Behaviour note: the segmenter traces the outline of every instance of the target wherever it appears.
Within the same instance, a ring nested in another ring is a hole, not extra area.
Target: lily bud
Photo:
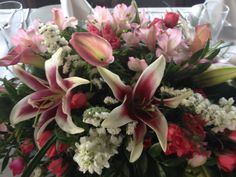
[[[199,86],[203,88],[206,87],[210,87],[215,85],[220,84],[228,80],[232,79],[236,77],[236,67],[234,66],[224,66],[224,67],[212,69],[210,69],[203,73],[198,75],[194,78],[194,80],[197,84]]]
[[[109,64],[113,62],[114,60],[114,58],[112,54],[112,47],[108,41],[101,37],[95,34],[86,32],[75,32],[77,33],[73,33],[70,43],[78,54],[82,57],[85,61],[94,66],[104,66]]]

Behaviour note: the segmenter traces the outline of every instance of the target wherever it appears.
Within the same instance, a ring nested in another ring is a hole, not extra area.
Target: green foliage
[[[14,104],[14,103],[11,98],[10,98],[8,94],[2,93],[0,93],[0,123],[3,122],[8,122],[9,120],[9,116]]]

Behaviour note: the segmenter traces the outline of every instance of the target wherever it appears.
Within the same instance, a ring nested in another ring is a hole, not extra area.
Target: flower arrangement
[[[174,177],[178,176],[189,177],[232,177],[236,175],[236,108],[234,104],[234,89],[224,82],[236,77],[236,68],[231,65],[220,65],[216,58],[222,48],[226,46],[222,43],[210,44],[211,33],[208,25],[191,27],[188,22],[181,14],[174,12],[167,12],[163,18],[159,17],[152,20],[148,19],[144,11],[139,11],[134,0],[129,7],[121,3],[111,11],[104,7],[96,7],[83,26],[79,26],[76,17],[65,18],[60,9],[52,9],[53,19],[47,23],[36,21],[26,30],[22,29],[11,39],[15,46],[8,55],[0,60],[0,66],[12,66],[12,71],[16,77],[9,80],[3,77],[0,93],[0,156],[3,160],[1,171],[9,166],[14,176],[19,174],[24,177],[57,176],[72,177],[76,176],[129,177]],[[222,82],[225,90],[222,90]]]

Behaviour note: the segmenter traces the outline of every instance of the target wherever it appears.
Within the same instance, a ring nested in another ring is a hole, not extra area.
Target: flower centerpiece
[[[207,24],[194,27],[189,26],[188,22],[181,14],[174,12],[167,12],[163,18],[159,17],[152,20],[148,19],[144,11],[139,11],[134,0],[129,7],[120,3],[111,11],[104,7],[96,7],[83,26],[79,26],[76,18],[63,16],[61,9],[52,9],[53,17],[52,21],[45,23],[35,20],[27,30],[22,29],[11,39],[15,46],[5,57],[0,60],[0,66],[11,66],[15,78],[11,79],[1,78],[2,84],[0,91],[0,156],[3,160],[1,171],[9,167],[13,175],[21,175],[25,177],[63,176],[68,177],[82,176],[93,177],[99,176],[106,177],[175,177],[179,176],[188,177],[228,177],[236,175],[236,108],[234,104],[235,89],[225,82],[236,77],[236,68],[231,65],[221,65],[217,59],[220,49],[225,46],[222,42],[210,44],[211,33]]]

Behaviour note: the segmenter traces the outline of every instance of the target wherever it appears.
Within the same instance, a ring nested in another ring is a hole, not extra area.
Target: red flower
[[[171,28],[175,27],[178,23],[179,18],[179,14],[178,14],[174,12],[169,12],[165,14],[164,20],[166,27]]]
[[[30,154],[34,149],[34,145],[31,140],[31,139],[28,138],[27,140],[26,138],[20,146],[21,151],[25,154]]]
[[[68,145],[63,143],[59,143],[58,145],[58,149],[56,145],[57,144],[52,145],[48,150],[46,154],[47,157],[51,158],[55,156],[59,153],[65,152],[68,148],[69,147]],[[38,140],[39,146],[42,147],[46,144],[46,143],[52,136],[53,135],[52,132],[47,130],[48,131],[44,131]]]
[[[91,24],[87,24],[87,28],[90,33],[94,33],[95,34],[100,35],[100,31],[99,30],[95,25]]]
[[[154,20],[149,24],[149,28],[150,27],[156,24],[164,25],[165,23],[163,19],[158,18],[154,18]]]
[[[226,153],[218,155],[217,159],[219,167],[225,171],[228,172],[232,171],[236,166],[236,155],[235,151],[234,153],[227,152],[229,153]]]
[[[193,135],[198,136],[204,138],[206,134],[206,132],[204,130],[205,121],[202,120],[199,116],[195,115],[195,116],[189,113],[185,113],[187,114],[184,114],[183,119],[184,122],[186,127]]]
[[[116,49],[120,47],[120,40],[116,35],[111,26],[112,25],[106,24],[102,31],[102,37],[106,39],[111,45],[113,49]]]
[[[85,94],[81,92],[74,94],[72,97],[70,105],[71,109],[79,109],[85,107],[87,104],[87,98],[86,94]]]
[[[236,130],[234,131],[232,131],[229,136],[229,137],[231,140],[236,142]]]
[[[23,158],[22,157],[18,157],[16,158],[10,162],[9,167],[13,174],[13,176],[15,176],[21,174],[24,169],[26,164]]]
[[[195,151],[195,147],[193,143],[188,139],[187,138],[181,128],[174,124],[169,124],[168,129],[168,136],[167,138],[169,143],[168,143],[167,147],[167,151],[165,152],[167,155],[174,154],[176,153],[178,157],[186,156],[191,157]]]
[[[63,163],[63,159],[62,158],[58,158],[60,159],[52,160],[48,167],[48,170],[54,174],[58,177],[60,177],[64,174],[68,167],[68,164]]]

